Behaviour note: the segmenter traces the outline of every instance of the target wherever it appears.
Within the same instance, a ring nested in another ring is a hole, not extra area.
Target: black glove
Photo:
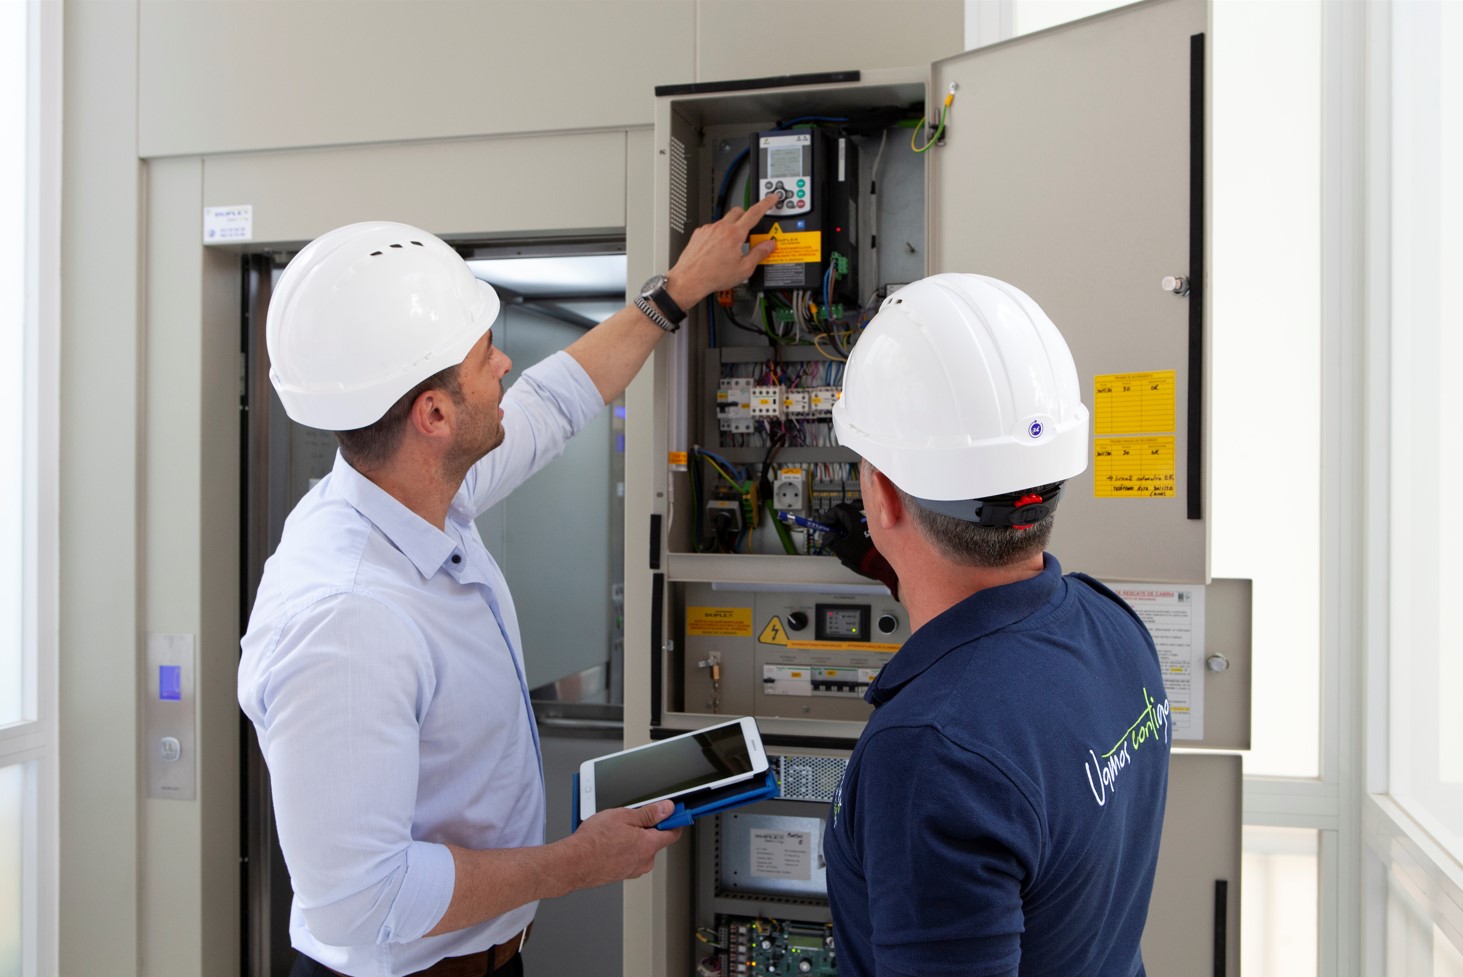
[[[872,543],[862,511],[851,503],[843,502],[824,512],[819,519],[831,528],[824,536],[823,545],[838,557],[841,563],[855,572],[884,584],[897,599],[898,595],[898,576],[888,562]]]

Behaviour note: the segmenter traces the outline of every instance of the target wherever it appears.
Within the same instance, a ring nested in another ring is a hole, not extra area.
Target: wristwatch
[[[686,312],[671,298],[666,289],[668,278],[664,275],[656,275],[645,282],[634,302],[635,306],[658,327],[669,333],[676,332],[686,317]]]

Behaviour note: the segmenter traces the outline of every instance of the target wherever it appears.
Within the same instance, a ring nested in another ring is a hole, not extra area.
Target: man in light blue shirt
[[[674,268],[648,283],[639,300],[524,374],[506,395],[501,384],[512,363],[491,341],[499,300],[444,243],[415,227],[379,222],[340,227],[309,244],[286,269],[271,301],[267,330],[272,380],[291,419],[337,433],[341,448],[332,471],[297,505],[265,570],[242,648],[238,700],[256,729],[271,776],[279,835],[294,891],[290,930],[298,958],[293,977],[336,972],[358,977],[521,974],[520,948],[539,899],[642,875],[679,833],[652,830],[672,805],[602,811],[566,840],[544,845],[544,783],[514,606],[502,573],[480,539],[473,519],[559,455],[566,441],[623,391],[658,341],[706,296],[744,280],[772,247],[742,248],[750,230],[775,197],[695,231]]]

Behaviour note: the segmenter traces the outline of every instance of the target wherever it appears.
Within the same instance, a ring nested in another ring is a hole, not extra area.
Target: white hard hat
[[[910,284],[887,297],[853,349],[844,372],[842,395],[833,409],[833,424],[839,443],[856,451],[904,492],[924,502],[985,499],[1056,483],[1084,471],[1087,464],[1088,411],[1081,402],[1078,375],[1071,353],[1055,325],[1029,296],[1005,282],[975,274],[941,274]],[[957,507],[935,505],[936,510],[975,519]]]
[[[356,430],[378,421],[395,402],[427,377],[461,362],[496,319],[501,303],[491,286],[475,277],[460,256],[434,235],[403,223],[363,222],[334,229],[311,241],[285,268],[269,303],[266,331],[271,380],[290,418],[304,425],[330,431]]]

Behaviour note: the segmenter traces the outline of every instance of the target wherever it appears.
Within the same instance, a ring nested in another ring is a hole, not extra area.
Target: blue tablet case
[[[769,769],[762,780],[755,778],[723,787],[696,792],[677,799],[675,809],[672,815],[656,825],[657,829],[666,830],[688,826],[697,818],[747,804],[780,796],[780,789],[773,771]],[[581,823],[579,799],[579,773],[572,774],[571,831],[576,830]]]

